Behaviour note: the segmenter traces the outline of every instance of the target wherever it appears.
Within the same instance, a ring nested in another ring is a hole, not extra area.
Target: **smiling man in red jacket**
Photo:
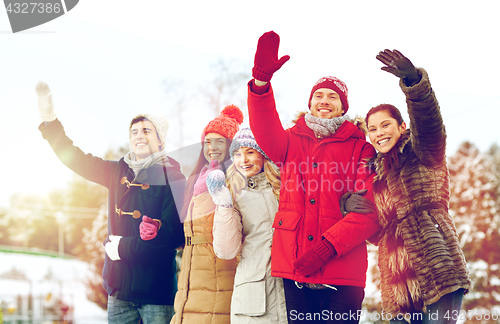
[[[348,92],[346,84],[336,77],[322,77],[312,88],[308,103],[310,112],[302,114],[297,120],[295,126],[285,130],[282,126],[276,109],[272,87],[269,82],[273,74],[288,60],[289,55],[278,59],[279,36],[271,31],[262,35],[259,40],[252,73],[253,78],[248,85],[248,101],[250,125],[258,144],[280,168],[282,184],[278,211],[273,224],[274,232],[272,251],[272,275],[284,278],[285,292],[289,323],[315,320],[321,322],[358,323],[366,280],[367,258],[366,240],[379,229],[376,213],[350,213],[343,217],[338,203],[342,196],[349,192],[368,189],[366,197],[373,201],[371,189],[366,181],[371,172],[365,166],[365,160],[375,155],[373,147],[365,140],[366,136],[345,114],[349,107],[347,98]]]

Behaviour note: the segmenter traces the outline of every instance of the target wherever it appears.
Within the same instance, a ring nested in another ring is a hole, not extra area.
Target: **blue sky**
[[[280,55],[288,54],[292,57],[272,79],[283,124],[288,124],[296,111],[305,109],[310,90],[315,81],[324,75],[334,75],[345,81],[349,89],[350,115],[365,115],[369,108],[381,103],[391,103],[405,111],[405,102],[395,77],[380,70],[381,63],[374,58],[378,52],[386,48],[400,50],[417,66],[426,68],[440,104],[448,135],[448,155],[452,155],[463,141],[470,140],[482,150],[499,141],[500,99],[500,47],[498,43],[500,2],[496,1],[397,1],[315,1],[311,2],[267,1],[240,2],[230,1],[152,1],[84,0],[68,13],[52,21],[23,32],[12,34],[6,11],[0,10],[0,101],[3,129],[3,147],[0,164],[7,185],[0,188],[0,207],[8,207],[8,199],[14,192],[29,193],[43,193],[52,188],[63,188],[72,175],[57,159],[38,131],[39,119],[34,88],[39,79],[47,82],[53,91],[56,112],[71,139],[86,152],[101,156],[110,148],[128,145],[127,128],[129,122],[136,114],[146,112],[164,115],[175,124],[176,107],[162,85],[164,79],[182,80],[187,84],[185,96],[189,114],[188,143],[196,143],[203,127],[213,116],[206,111],[206,101],[198,87],[211,81],[210,65],[219,59],[236,60],[251,70],[258,37],[265,32],[274,29],[281,37]],[[173,137],[169,149],[176,149]]]

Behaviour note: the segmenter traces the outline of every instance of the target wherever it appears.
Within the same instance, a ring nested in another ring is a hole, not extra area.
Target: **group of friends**
[[[397,50],[382,50],[376,57],[383,65],[382,70],[395,75],[405,96],[410,120],[408,129],[396,107],[385,103],[371,108],[363,121],[349,118],[348,86],[337,77],[329,76],[319,79],[311,90],[307,111],[299,113],[292,127],[284,130],[276,109],[271,78],[288,60],[289,56],[278,58],[279,36],[273,31],[262,34],[258,41],[248,92],[249,127],[241,127],[244,115],[237,106],[226,106],[218,117],[208,123],[201,133],[202,148],[193,171],[186,179],[179,163],[166,154],[165,145],[168,124],[165,118],[141,113],[131,121],[129,128],[130,152],[118,161],[105,160],[83,152],[67,137],[60,121],[56,117],[50,89],[44,82],[37,83],[38,105],[42,122],[39,129],[61,161],[80,176],[108,188],[108,236],[104,244],[105,254],[103,285],[108,295],[108,323],[194,323],[359,323],[368,266],[367,242],[377,245],[383,313],[393,323],[455,323],[457,318],[450,315],[460,311],[463,297],[471,288],[471,282],[453,221],[448,211],[449,177],[445,154],[446,134],[438,103],[425,70],[416,66]],[[175,257],[179,249],[183,249],[180,270],[177,276]]]

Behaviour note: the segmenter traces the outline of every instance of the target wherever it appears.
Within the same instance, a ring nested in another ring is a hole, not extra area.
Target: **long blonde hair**
[[[234,202],[236,202],[243,191],[247,186],[247,178],[238,171],[233,163],[227,170],[226,175],[227,175],[226,179],[227,186],[231,193]],[[264,159],[263,171],[265,175],[271,186],[274,195],[279,201],[279,197],[281,184],[280,170],[270,160]]]

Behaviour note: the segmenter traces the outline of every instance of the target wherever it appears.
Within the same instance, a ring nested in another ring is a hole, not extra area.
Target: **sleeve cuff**
[[[249,87],[251,92],[258,95],[262,95],[268,92],[269,92],[270,87],[270,83],[268,82],[266,85],[262,86],[257,86],[254,81],[254,79],[251,79],[249,83]]]

